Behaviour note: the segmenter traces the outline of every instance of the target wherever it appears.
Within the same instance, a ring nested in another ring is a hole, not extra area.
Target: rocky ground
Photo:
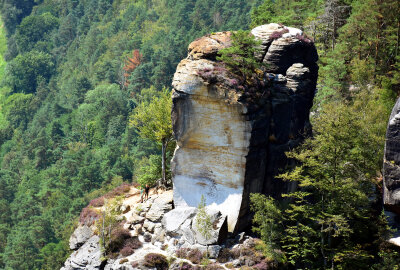
[[[198,209],[193,207],[181,207],[174,209],[172,190],[157,194],[152,194],[146,202],[140,203],[140,192],[132,187],[118,206],[118,220],[121,220],[122,231],[129,233],[120,244],[116,251],[111,254],[104,254],[100,241],[101,234],[97,232],[96,222],[101,222],[100,218],[92,224],[86,224],[80,223],[70,239],[70,248],[74,251],[67,260],[62,270],[91,269],[105,269],[110,270],[127,269],[272,269],[272,265],[263,255],[261,251],[257,250],[260,240],[247,236],[243,233],[239,234],[234,238],[229,238],[227,233],[226,218],[218,211],[211,209],[207,209],[207,213],[211,218],[213,225],[211,236],[206,239],[198,231],[194,225],[197,217]],[[91,207],[96,211],[102,211],[103,207]]]

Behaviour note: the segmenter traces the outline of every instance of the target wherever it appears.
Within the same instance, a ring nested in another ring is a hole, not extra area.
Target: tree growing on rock
[[[172,101],[170,92],[168,89],[164,88],[160,93],[152,98],[150,102],[143,101],[135,108],[129,123],[137,129],[141,137],[160,143],[162,148],[162,184],[166,186],[166,151],[169,144],[173,139],[172,132],[171,112],[172,106]]]
[[[232,44],[230,47],[223,49],[219,51],[220,56],[217,57],[217,60],[224,62],[228,69],[233,73],[239,76],[243,79],[243,82],[245,82],[253,76],[256,72],[256,71],[262,67],[262,63],[256,59],[255,55],[258,53],[260,42],[255,39],[253,35],[252,35],[247,31],[240,30],[232,33]]]
[[[194,225],[196,229],[207,242],[212,236],[213,226],[213,224],[211,218],[211,216],[207,213],[206,208],[206,202],[204,196],[205,195],[201,195],[201,200],[198,206],[198,212],[195,220],[195,224]],[[208,255],[208,244],[207,246],[207,257]]]

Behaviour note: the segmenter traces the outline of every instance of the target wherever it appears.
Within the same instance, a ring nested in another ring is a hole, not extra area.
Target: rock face
[[[207,204],[218,210],[227,217],[228,228],[230,232],[243,229],[249,225],[249,193],[260,192],[277,197],[291,187],[273,178],[287,163],[284,152],[298,145],[311,130],[309,114],[315,92],[318,68],[316,63],[318,56],[313,43],[302,35],[301,30],[282,26],[277,24],[268,24],[253,29],[252,34],[262,42],[257,58],[266,64],[262,80],[252,87],[241,87],[235,78],[230,76],[216,59],[219,50],[231,45],[231,32],[218,33],[200,38],[189,45],[188,57],[179,63],[173,81],[173,102],[172,117],[174,134],[177,144],[172,164],[174,191],[174,203],[176,207],[189,206],[196,207],[204,195]],[[255,98],[253,92],[261,93]]]
[[[71,254],[71,256],[66,260],[64,267],[60,270],[68,270],[85,269],[90,270],[101,269],[102,262],[101,259],[102,254],[99,243],[99,236],[94,235],[87,241],[84,244],[80,249]]]
[[[93,234],[93,232],[91,228],[85,225],[78,227],[71,236],[69,241],[69,245],[70,249],[75,250],[79,249]]]
[[[386,136],[386,140],[384,156],[384,161],[383,168],[384,172],[383,191],[383,195],[384,205],[391,211],[400,215],[400,99],[398,99],[391,113],[388,125]]]

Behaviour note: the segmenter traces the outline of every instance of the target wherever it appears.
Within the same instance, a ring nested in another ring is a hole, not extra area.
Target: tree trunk
[[[164,137],[164,139],[162,139],[162,183],[165,187],[166,185],[166,155],[167,141]]]

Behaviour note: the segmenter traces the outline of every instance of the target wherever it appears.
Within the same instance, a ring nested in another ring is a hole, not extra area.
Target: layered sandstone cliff
[[[173,128],[177,144],[172,164],[175,206],[197,206],[202,196],[206,198],[206,203],[227,215],[229,231],[241,230],[249,225],[249,193],[260,192],[277,197],[292,187],[273,178],[288,164],[284,153],[299,144],[310,132],[309,113],[315,92],[318,68],[316,62],[318,58],[314,44],[304,36],[301,30],[276,24],[268,24],[253,29],[251,33],[262,42],[257,55],[258,59],[266,64],[261,79],[245,86],[225,69],[223,64],[217,61],[216,57],[220,49],[230,46],[232,33],[226,32],[218,33],[200,38],[189,45],[188,57],[179,64],[173,80],[173,108],[172,112]]]

